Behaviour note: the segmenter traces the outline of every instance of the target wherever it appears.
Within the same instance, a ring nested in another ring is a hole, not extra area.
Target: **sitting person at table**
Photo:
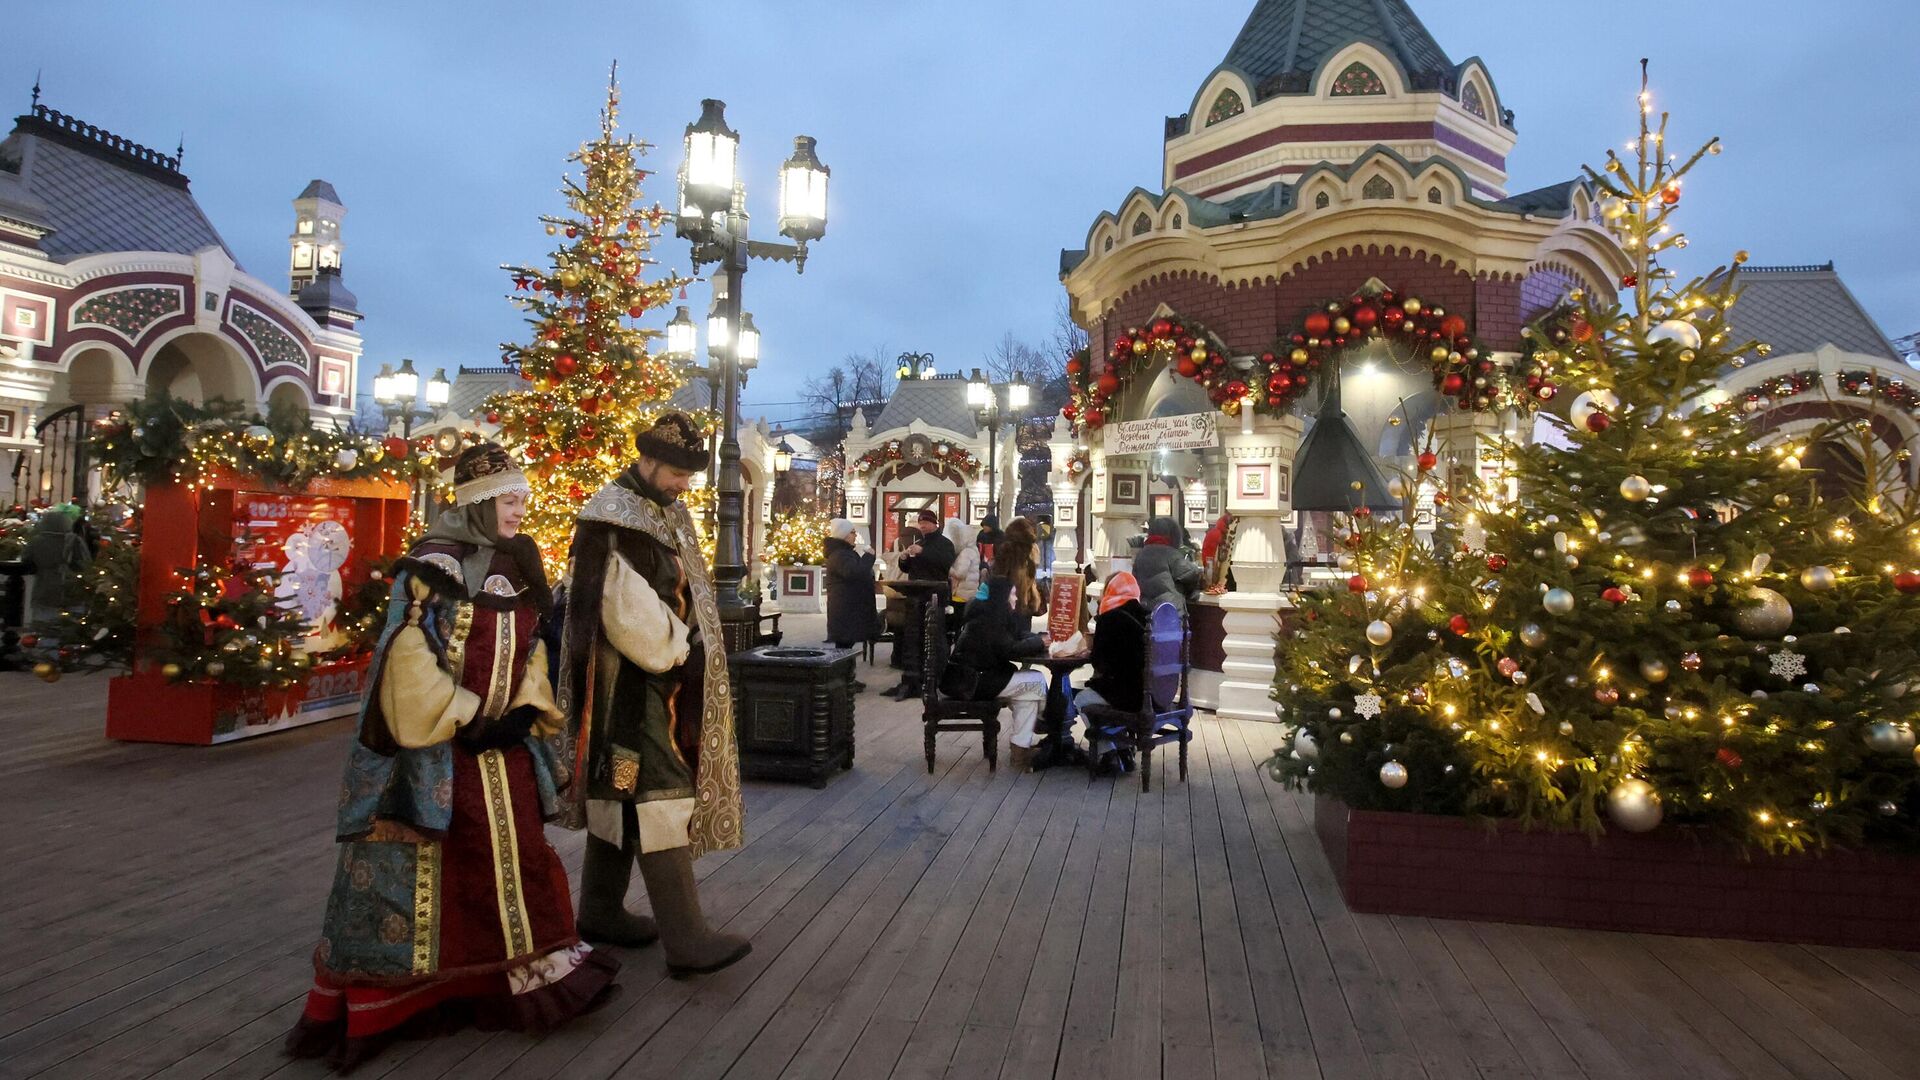
[[[1012,582],[1002,576],[985,581],[967,607],[964,623],[940,681],[940,690],[949,697],[979,702],[1004,697],[1010,701],[1010,764],[1016,771],[1029,769],[1039,739],[1038,720],[1046,694],[1047,676],[1043,671],[1016,668],[1016,661],[1045,655],[1046,647],[1043,635],[1029,632],[1030,619],[1015,614],[1016,594]]]
[[[1109,577],[1099,602],[1099,612],[1094,621],[1091,648],[1092,675],[1073,700],[1077,711],[1094,705],[1128,711],[1140,710],[1144,694],[1144,673],[1142,663],[1149,627],[1149,613],[1141,599],[1141,590],[1133,574],[1122,570]],[[1090,752],[1097,760],[1102,756],[1100,730],[1089,717],[1086,732]],[[1122,750],[1116,763],[1120,769],[1131,768],[1130,751]]]

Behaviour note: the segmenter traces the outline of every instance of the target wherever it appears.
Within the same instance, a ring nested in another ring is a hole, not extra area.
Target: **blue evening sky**
[[[245,267],[271,282],[283,280],[292,198],[312,176],[331,180],[347,205],[345,279],[362,301],[369,368],[410,355],[424,369],[497,363],[497,344],[523,332],[498,263],[541,258],[547,243],[536,215],[556,211],[563,158],[594,130],[609,59],[620,59],[624,127],[657,144],[650,197],[669,204],[681,132],[706,95],[724,99],[743,140],[742,164],[758,236],[774,238],[775,171],[797,133],[813,134],[833,175],[830,230],[801,278],[785,265],[759,263],[746,279],[745,299],[764,335],[764,362],[747,397],[747,412],[785,418],[805,376],[857,350],[932,350],[945,370],[972,366],[1006,332],[1045,341],[1059,294],[1056,257],[1134,185],[1158,186],[1162,117],[1184,111],[1252,8],[1252,0],[901,3],[896,0],[516,3],[334,0],[326,3],[68,1],[10,4],[7,96],[23,112],[35,68],[44,69],[45,103],[169,152],[182,130],[195,193]],[[1531,0],[1413,0],[1428,28],[1456,61],[1479,54],[1517,118],[1520,141],[1510,162],[1512,191],[1562,180],[1632,135],[1638,57],[1652,57],[1657,105],[1675,110],[1674,148],[1720,133],[1728,149],[1690,177],[1683,221],[1695,270],[1743,246],[1758,264],[1836,261],[1847,283],[1891,337],[1920,330],[1920,269],[1911,178],[1920,172],[1920,100],[1912,60],[1920,6],[1888,0],[1548,3]],[[686,245],[667,236],[656,251],[669,267],[687,269]],[[688,302],[703,312],[708,290],[694,285]]]

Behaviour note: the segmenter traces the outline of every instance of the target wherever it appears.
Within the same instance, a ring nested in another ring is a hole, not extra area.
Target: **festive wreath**
[[[967,449],[944,442],[935,442],[930,449],[926,464],[943,464],[956,468],[969,480],[979,476],[980,465],[976,457]],[[902,440],[895,439],[869,450],[856,459],[854,471],[856,475],[866,475],[881,467],[906,460]]]
[[[1218,339],[1198,323],[1169,316],[1129,330],[1116,339],[1098,376],[1091,371],[1091,356],[1083,350],[1066,363],[1074,399],[1066,408],[1068,420],[1097,430],[1110,418],[1111,402],[1141,370],[1164,362],[1172,373],[1206,386],[1211,402],[1230,417],[1247,405],[1264,414],[1283,414],[1309,388],[1323,366],[1351,346],[1369,340],[1401,340],[1430,363],[1435,388],[1465,410],[1530,407],[1553,396],[1555,388],[1540,365],[1530,363],[1517,385],[1511,372],[1486,355],[1468,333],[1466,318],[1389,289],[1328,301],[1304,316],[1298,326],[1256,356],[1230,359]]]

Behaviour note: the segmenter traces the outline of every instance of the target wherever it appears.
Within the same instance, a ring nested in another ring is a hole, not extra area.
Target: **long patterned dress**
[[[345,777],[338,823],[339,861],[315,958],[315,982],[288,1048],[308,1055],[389,1033],[426,1012],[487,1027],[544,1032],[587,1009],[612,982],[618,963],[576,935],[565,868],[543,835],[543,823],[559,813],[555,765],[545,739],[561,730],[536,611],[509,557],[496,552],[480,590],[470,597],[462,563],[475,549],[456,544],[424,543],[399,564],[385,632],[375,655],[371,683]],[[539,716],[531,735],[500,748],[477,750],[458,731],[532,705]]]

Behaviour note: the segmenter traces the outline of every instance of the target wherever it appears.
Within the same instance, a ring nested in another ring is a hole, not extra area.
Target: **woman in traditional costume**
[[[581,941],[575,929],[566,870],[544,835],[542,825],[562,810],[556,791],[566,783],[545,739],[560,732],[564,718],[555,705],[541,628],[552,601],[536,545],[518,533],[529,485],[502,448],[488,443],[462,453],[455,466],[455,508],[444,513],[396,566],[386,628],[377,646],[342,791],[337,833],[340,856],[315,957],[315,982],[286,1049],[297,1057],[327,1056],[334,1067],[347,1072],[399,1035],[449,1030],[465,1025],[543,1033],[597,1006],[611,989],[618,962]]]

